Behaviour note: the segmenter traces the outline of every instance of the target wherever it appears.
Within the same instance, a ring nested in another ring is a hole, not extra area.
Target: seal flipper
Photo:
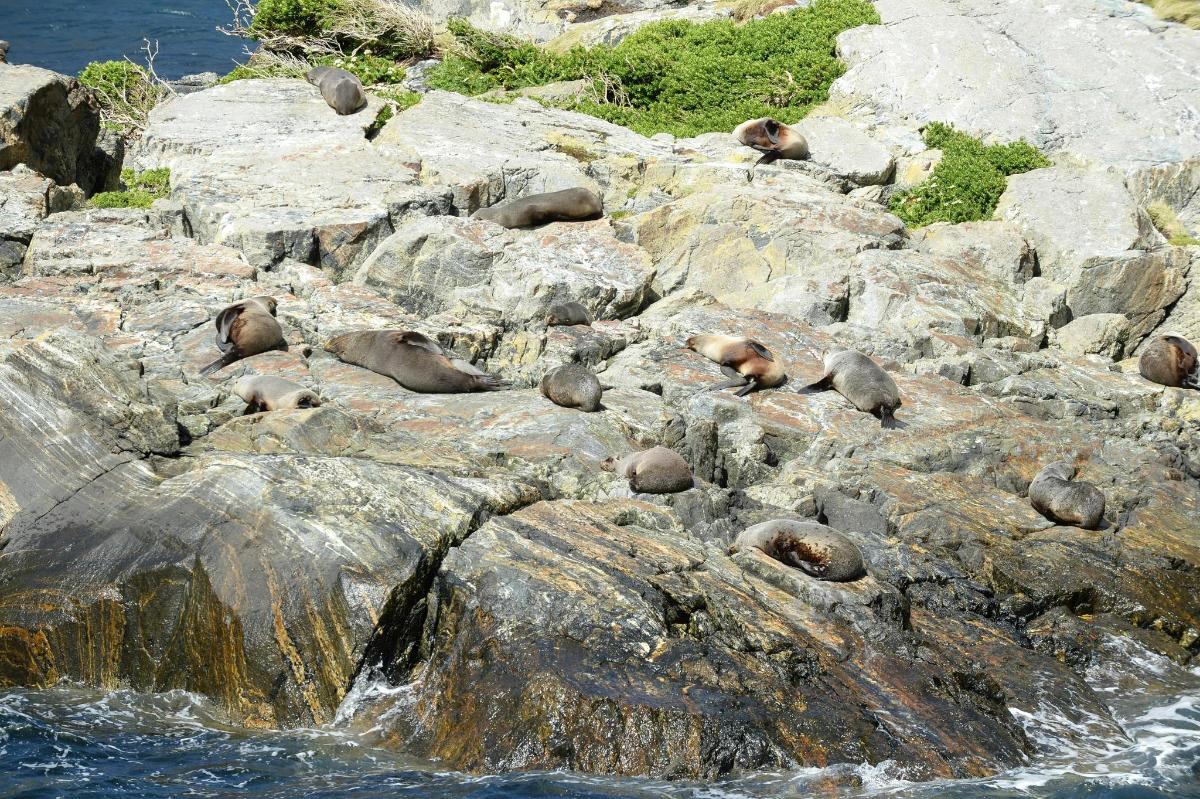
[[[892,408],[880,407],[877,411],[877,415],[881,422],[881,427],[885,429],[900,429],[901,425],[899,421],[895,419]]]
[[[733,367],[723,363],[720,367],[722,372],[729,379],[713,385],[702,390],[705,392],[721,390],[726,388],[735,387],[741,387],[746,385],[749,379],[737,372]]]
[[[759,383],[755,378],[751,377],[752,378],[747,378],[746,385],[734,394],[735,396],[742,397],[759,387]]]
[[[830,390],[833,388],[831,376],[825,376],[819,380],[802,387],[799,392],[800,394],[814,393],[818,393]]]
[[[764,153],[755,163],[753,166],[768,165],[779,159],[782,154],[779,150],[769,150]]]
[[[239,304],[222,310],[218,315],[215,321],[217,332],[216,341],[219,349],[223,352],[227,352],[232,349],[233,343],[231,335],[233,327],[243,311],[245,307]]]
[[[241,359],[241,354],[230,348],[218,358],[204,367],[199,372],[200,376],[207,376]]]
[[[767,360],[767,361],[774,362],[774,358],[770,352],[765,346],[758,342],[753,340],[748,340],[747,345],[751,347],[756,353]]]
[[[243,416],[264,412],[268,410],[266,406],[261,400],[255,399],[255,400],[247,404],[246,408],[243,413]]]
[[[824,579],[829,569],[823,564],[813,563],[802,559],[798,557],[793,557],[794,563],[793,565],[807,575],[819,579]]]

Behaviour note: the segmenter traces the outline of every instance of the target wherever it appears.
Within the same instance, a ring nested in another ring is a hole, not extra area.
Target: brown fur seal
[[[554,368],[545,374],[540,383],[541,393],[552,402],[562,407],[575,407],[585,411],[596,411],[600,409],[602,390],[598,378],[588,369],[582,365],[571,363]]]
[[[729,379],[706,389],[710,391],[736,386],[742,387],[735,395],[740,397],[756,389],[776,387],[785,383],[787,378],[782,366],[765,346],[750,338],[715,335],[696,335],[687,339],[687,347],[719,364],[722,371]]]
[[[1045,517],[1059,524],[1066,524],[1088,529],[1096,529],[1102,520],[1105,507],[1105,495],[1091,483],[1072,481],[1077,469],[1070,463],[1062,460],[1047,465],[1035,476],[1029,487],[1028,494],[1032,506]]]
[[[555,221],[571,221],[596,219],[602,216],[603,208],[600,199],[585,187],[564,190],[534,195],[515,200],[502,206],[481,208],[472,214],[472,218],[493,222],[507,228],[531,227]]]
[[[10,47],[10,43],[4,40],[0,40],[0,63],[7,63],[7,54]]]
[[[259,296],[236,303],[225,308],[216,317],[215,324],[217,331],[216,342],[223,355],[203,368],[199,374],[206,376],[244,358],[276,349],[287,349],[281,327],[275,317],[277,300],[269,296]]]
[[[317,394],[301,385],[282,378],[266,375],[241,377],[235,383],[231,391],[247,403],[246,414],[287,409],[299,409],[320,407],[321,401]]]
[[[592,325],[592,321],[585,307],[580,303],[572,301],[553,305],[549,309],[545,325],[552,326]]]
[[[508,384],[495,376],[484,373],[462,359],[448,357],[438,344],[424,335],[414,331],[388,330],[368,330],[345,334],[331,339],[326,348],[342,360],[392,378],[409,390],[424,393],[463,393],[505,389]]]
[[[318,87],[327,104],[340,115],[347,115],[355,113],[367,104],[367,99],[361,82],[358,77],[345,70],[327,66],[318,66],[306,73],[306,80]]]
[[[1186,388],[1200,388],[1200,373],[1197,372],[1198,360],[1196,348],[1183,337],[1174,335],[1165,335],[1158,337],[1145,348],[1139,360],[1139,371],[1141,375],[1152,382],[1167,386]]]
[[[694,480],[690,467],[682,457],[670,449],[660,446],[651,449],[629,455],[617,462],[612,458],[607,459],[602,466],[607,470],[614,470],[629,480],[629,487],[633,492],[655,494],[676,493],[693,488]]]
[[[897,385],[888,373],[864,354],[851,350],[836,350],[826,354],[824,358],[824,376],[803,389],[807,392],[833,389],[850,401],[858,410],[871,413],[880,419],[882,427],[892,429],[899,426],[894,417],[894,411],[902,405]]]
[[[741,143],[763,153],[762,157],[753,166],[769,164],[780,158],[798,160],[806,158],[809,152],[806,139],[796,131],[771,118],[760,118],[747,121],[736,127],[733,134]]]
[[[761,523],[748,528],[739,534],[729,550],[729,554],[753,547],[786,565],[794,567],[815,578],[828,581],[852,581],[865,575],[864,559],[860,548],[846,536],[824,525],[814,522],[781,519]]]

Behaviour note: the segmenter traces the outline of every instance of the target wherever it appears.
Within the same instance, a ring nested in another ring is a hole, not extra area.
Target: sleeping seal
[[[796,131],[771,118],[760,118],[747,121],[736,127],[733,134],[741,143],[763,153],[754,166],[769,164],[781,158],[785,159],[800,160],[806,158],[809,153],[806,139]]]
[[[327,344],[326,349],[344,361],[392,378],[409,390],[422,393],[462,393],[499,390],[507,387],[508,383],[495,376],[483,372],[464,360],[449,357],[436,342],[415,331],[387,330],[366,330],[337,336]]]
[[[846,536],[824,525],[815,522],[780,519],[751,526],[738,535],[728,552],[732,554],[751,547],[759,549],[769,556],[785,564],[799,569],[810,576],[825,581],[848,581],[855,580],[865,575],[864,559],[860,548]]]
[[[472,214],[472,218],[490,221],[510,229],[536,226],[555,221],[572,221],[596,219],[602,217],[603,209],[600,199],[586,188],[573,188],[564,190],[534,195],[515,200],[502,206],[480,208]]]
[[[691,336],[686,343],[688,348],[719,364],[722,371],[729,379],[705,389],[711,391],[737,386],[743,387],[734,394],[740,397],[756,389],[776,387],[785,383],[787,378],[782,366],[765,346],[752,339],[713,334]]]
[[[244,415],[267,411],[314,408],[321,405],[320,399],[316,393],[295,382],[274,376],[264,375],[242,377],[233,384],[232,392],[248,403]]]
[[[1065,524],[1095,530],[1102,520],[1105,507],[1105,495],[1092,483],[1072,481],[1077,469],[1068,461],[1058,461],[1050,464],[1041,469],[1030,484],[1028,493],[1031,504],[1042,515],[1058,524]]]
[[[1172,335],[1166,335],[1158,337],[1145,348],[1139,359],[1139,371],[1141,375],[1152,382],[1171,387],[1192,388],[1200,388],[1200,373],[1197,372],[1198,360],[1196,348],[1187,340],[1180,336]]]
[[[361,82],[358,77],[343,69],[326,66],[318,66],[306,72],[306,79],[312,84],[318,87],[324,100],[340,115],[352,114],[364,107],[368,102]]]
[[[630,489],[636,493],[664,494],[681,492],[693,487],[694,479],[688,463],[679,455],[670,449],[657,445],[651,449],[629,455],[617,462],[614,458],[609,458],[602,464],[602,468],[615,471],[628,479]]]
[[[7,54],[10,47],[10,43],[4,40],[0,40],[0,63],[7,63]]]
[[[571,301],[552,305],[549,309],[546,320],[546,326],[560,326],[591,325],[592,321],[586,309],[581,303]]]
[[[223,355],[201,369],[199,374],[206,376],[244,358],[275,349],[287,350],[281,327],[275,317],[277,302],[272,296],[259,296],[236,303],[225,308],[216,317],[215,324],[217,331],[216,342]]]
[[[570,363],[555,368],[546,373],[540,383],[541,393],[552,402],[562,407],[574,407],[584,411],[599,411],[601,406],[602,389],[598,379],[590,370],[580,364]]]
[[[882,427],[892,429],[899,426],[894,417],[894,411],[902,405],[897,385],[888,373],[867,356],[852,350],[836,350],[825,354],[824,360],[824,374],[821,379],[804,388],[805,392],[835,390],[851,402],[858,410],[871,413],[880,419]]]

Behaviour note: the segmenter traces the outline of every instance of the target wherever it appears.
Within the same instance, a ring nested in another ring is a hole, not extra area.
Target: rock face
[[[1131,636],[1186,664],[1200,652],[1200,427],[1200,393],[1148,384],[1127,357],[1154,331],[1200,325],[1192,255],[1147,229],[1129,176],[1085,172],[1064,189],[1063,166],[1014,182],[1001,220],[909,230],[880,204],[898,156],[913,157],[911,128],[812,118],[813,160],[749,168],[756,155],[725,134],[653,138],[524,99],[498,105],[433,91],[367,139],[373,112],[339,118],[303,81],[269,80],[206,88],[159,107],[135,155],[138,167],[170,166],[172,195],[149,210],[71,211],[58,184],[29,171],[0,172],[0,235],[13,252],[0,285],[0,685],[45,685],[60,679],[207,694],[241,724],[286,726],[330,723],[356,680],[385,679],[402,688],[357,711],[391,745],[459,770],[570,769],[602,773],[707,778],[734,770],[892,761],[914,778],[982,775],[1033,757],[1045,731],[1017,724],[1049,704],[1116,741],[1124,734],[1082,675],[1114,655],[1094,644],[1104,634]],[[332,336],[362,328],[417,329],[457,357],[513,382],[510,390],[464,395],[421,395],[325,351]],[[727,554],[738,531],[777,518],[816,519],[851,538],[864,551],[868,576],[850,583],[820,583],[756,551]],[[803,393],[821,374],[820,352],[850,346],[877,360],[901,388],[900,429],[885,431],[836,392]],[[206,380],[197,370],[216,355],[214,315],[231,301],[271,294],[289,349],[248,357]],[[788,383],[743,397],[700,390],[722,379],[719,366],[684,346],[698,332],[754,337],[785,366]],[[1098,531],[1054,526],[1029,506],[1028,484],[1044,464],[1061,459],[1106,493],[1108,514]],[[512,231],[467,216],[481,205],[578,185],[604,198],[605,219]],[[660,445],[679,453],[697,479],[690,490],[637,497],[603,462]],[[232,384],[252,374],[281,375],[320,394],[320,408],[246,415]],[[605,388],[599,413],[555,406],[537,390],[544,373],[567,362],[592,368]],[[566,300],[584,304],[593,324],[546,327],[545,311]],[[1062,229],[1096,206],[1114,220]]]
[[[95,146],[100,124],[98,108],[90,92],[76,80],[38,67],[0,63],[0,170],[9,170],[18,164],[24,164],[61,185],[76,183],[89,194],[103,185],[107,176],[97,162]]]

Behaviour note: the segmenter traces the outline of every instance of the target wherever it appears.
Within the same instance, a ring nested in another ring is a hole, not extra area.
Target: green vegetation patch
[[[933,123],[925,129],[923,136],[926,145],[943,151],[943,157],[928,180],[910,189],[899,191],[890,199],[889,208],[910,227],[919,227],[935,222],[956,223],[990,219],[1006,186],[1007,176],[1050,166],[1050,161],[1034,147],[1023,140],[1007,144],[984,145],[981,141],[942,123]]]
[[[144,129],[149,113],[165,94],[167,89],[155,79],[148,69],[128,61],[90,62],[80,73],[79,80],[85,86],[92,89],[100,108],[102,126],[130,137]]]
[[[474,95],[496,89],[509,90],[567,80],[588,79],[591,90],[559,105],[615,122],[648,136],[664,131],[683,138],[713,131],[729,131],[747,119],[770,115],[793,123],[827,98],[830,84],[845,71],[835,52],[835,37],[844,30],[881,21],[873,6],[864,0],[816,0],[810,7],[740,24],[725,19],[698,24],[674,19],[646,25],[614,46],[577,47],[560,54],[511,37],[480,31],[461,19],[450,20],[449,27],[455,38],[455,51],[428,74],[429,86]]]
[[[365,86],[400,84],[407,74],[405,68],[392,59],[367,53],[350,56],[321,55],[308,59],[265,51],[254,54],[246,64],[238,66],[228,74],[222,77],[219,82],[223,84],[245,79],[272,78],[304,78],[307,72],[315,66],[335,66],[356,75]]]
[[[239,32],[262,43],[269,49],[279,51],[331,52],[338,51],[348,54],[370,53],[393,60],[417,58],[430,54],[433,49],[433,25],[423,14],[391,0],[259,0],[247,27],[236,26]]]
[[[89,201],[90,206],[96,208],[147,208],[156,200],[167,196],[169,192],[170,170],[166,168],[160,168],[137,173],[130,169],[123,170],[121,177],[126,189],[122,191],[96,193]]]

